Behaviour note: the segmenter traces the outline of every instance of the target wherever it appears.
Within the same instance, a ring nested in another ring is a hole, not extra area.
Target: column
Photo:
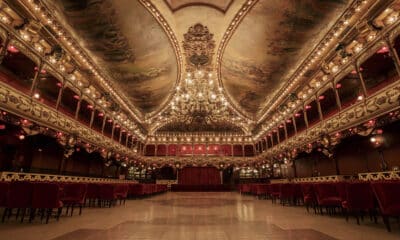
[[[113,123],[111,135],[111,139],[114,139],[115,123],[113,120]]]
[[[280,138],[279,129],[279,125],[276,131],[277,139],[279,145],[280,142]]]
[[[286,140],[288,138],[287,127],[286,119],[283,124],[284,128],[284,132],[285,138]]]
[[[121,144],[122,136],[122,129],[120,125],[119,138],[118,142]]]
[[[294,129],[295,134],[297,134],[297,128],[295,116],[292,116],[292,122]]]
[[[323,117],[321,105],[319,100],[319,96],[317,94],[316,96],[316,100],[319,116],[319,117],[322,122],[323,118]]]
[[[30,96],[34,96],[33,95],[38,83],[38,78],[41,72],[43,65],[42,61],[40,61],[38,68],[38,69],[35,73],[32,83],[30,91]]]
[[[385,36],[385,40],[387,44],[388,45],[390,50],[390,54],[393,58],[396,68],[397,71],[399,76],[400,76],[400,62],[399,57],[395,48],[394,49],[394,44],[389,40],[389,36]]]
[[[75,113],[75,117],[74,117],[76,121],[78,118],[80,109],[82,100],[82,95],[81,93],[79,100],[77,104]]]
[[[106,120],[107,119],[106,115],[103,115],[103,119],[101,131],[101,134],[104,135],[104,131]]]
[[[335,92],[335,97],[337,105],[339,109],[340,112],[342,108],[341,104],[341,101],[339,95],[338,90],[335,85],[336,84],[332,83],[334,92]]]
[[[242,157],[245,157],[245,150],[243,142],[242,145]]]
[[[60,109],[59,108],[59,104],[60,105],[64,89],[65,89],[65,84],[66,86],[65,82],[66,82],[65,78],[63,78],[62,86],[60,88],[58,94],[56,105],[56,110]]]
[[[128,147],[129,137],[128,132],[126,132],[125,145],[127,147]]]
[[[96,113],[96,109],[95,106],[92,110],[91,117],[90,121],[89,128],[92,129],[94,119],[95,111]]]
[[[309,124],[308,123],[307,112],[303,106],[303,114],[306,127],[308,129]]]
[[[10,37],[11,38],[9,33],[8,32],[4,43],[3,45],[5,46],[1,49],[0,54],[0,64],[1,64],[4,58],[7,53],[7,49],[10,41]]]
[[[359,67],[357,63],[355,63],[354,66],[356,69],[356,71],[359,77],[362,88],[363,94],[365,98],[367,95],[367,91],[365,83],[362,75],[359,69]]]

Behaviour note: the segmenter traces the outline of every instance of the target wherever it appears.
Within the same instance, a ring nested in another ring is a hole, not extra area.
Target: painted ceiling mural
[[[223,12],[226,12],[230,5],[232,4],[233,0],[164,0],[169,7],[170,7],[172,11],[176,11],[182,8],[189,6],[194,6],[198,5],[202,6],[208,6],[216,9]]]
[[[317,43],[347,6],[348,0],[270,0],[266,1],[259,1],[242,21],[228,43],[222,60],[221,73],[223,85],[235,102],[249,113],[254,114],[260,111],[263,105],[274,92],[281,87],[297,66]]]
[[[151,14],[136,0],[62,0],[52,1],[48,0],[47,3],[59,9],[59,14],[69,26],[70,30],[74,32],[78,38],[83,39],[84,46],[92,52],[99,63],[107,72],[125,93],[136,107],[144,113],[149,113],[160,108],[172,90],[177,77],[177,65],[175,53],[165,32]]]

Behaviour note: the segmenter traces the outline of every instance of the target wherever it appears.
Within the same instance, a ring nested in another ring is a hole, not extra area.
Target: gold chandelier
[[[251,122],[238,114],[226,98],[222,87],[219,83],[212,61],[214,54],[215,43],[213,39],[213,34],[209,32],[208,27],[198,23],[189,28],[188,32],[184,34],[184,39],[182,46],[184,50],[186,62],[186,71],[183,78],[181,79],[167,108],[150,119],[146,120],[150,127],[150,134],[154,133],[158,130],[165,131],[208,132],[221,131],[233,133],[244,133],[249,134],[249,126]]]
[[[199,69],[192,72],[187,72],[186,77],[177,88],[176,94],[174,98],[171,102],[171,113],[182,122],[187,124],[194,123],[201,123],[210,124],[226,117],[229,115],[229,105],[224,95],[221,86],[220,88],[214,79],[214,74],[210,71]]]

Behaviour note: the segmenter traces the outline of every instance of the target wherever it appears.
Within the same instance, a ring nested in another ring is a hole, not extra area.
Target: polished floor
[[[392,233],[387,233],[382,223],[375,224],[366,219],[358,226],[353,218],[347,224],[343,217],[333,217],[317,215],[313,213],[307,213],[304,207],[284,207],[278,204],[273,204],[268,200],[259,200],[250,196],[242,196],[237,193],[167,193],[142,200],[128,200],[126,204],[112,208],[86,208],[81,216],[62,216],[58,223],[53,218],[48,225],[37,222],[30,224],[26,223],[22,224],[11,219],[7,222],[0,225],[0,239],[21,240],[123,240],[146,240],[150,239],[165,240],[177,240],[181,239],[190,240],[211,240],[247,240],[266,240],[270,239],[277,240],[326,240],[330,239],[369,240],[379,239],[383,240],[400,239],[400,225],[394,221]]]

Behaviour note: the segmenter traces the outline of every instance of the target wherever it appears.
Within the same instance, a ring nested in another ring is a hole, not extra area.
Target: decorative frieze
[[[322,134],[332,134],[349,128],[360,124],[384,114],[399,108],[400,104],[400,81],[397,81],[390,85],[389,85],[363,101],[355,104],[341,111],[335,115],[318,123],[312,127],[265,151],[261,156],[266,157],[271,157],[283,152],[297,148],[300,148],[307,144],[318,140]]]
[[[210,156],[208,157],[204,156],[200,156],[182,157],[170,156],[172,157],[142,157],[140,160],[148,165],[153,166],[163,166],[168,165],[173,167],[180,168],[186,166],[214,166],[218,168],[224,168],[230,166],[246,166],[255,159],[251,157],[214,157]]]
[[[0,82],[0,108],[4,110],[25,118],[31,121],[58,131],[70,134],[74,134],[84,141],[104,149],[111,150],[126,156],[135,157],[137,154],[130,149],[110,139],[74,120],[68,116],[49,107],[16,90],[2,82]]]
[[[400,171],[386,171],[384,172],[377,172],[363,173],[359,173],[358,176],[359,180],[366,181],[370,181],[389,180],[400,180]]]
[[[34,173],[12,172],[0,172],[0,181],[33,181],[38,182],[42,181],[59,182],[73,182],[96,183],[133,183],[138,182],[133,180],[125,180],[106,178],[96,178],[90,177],[74,176],[58,175],[46,174]]]

